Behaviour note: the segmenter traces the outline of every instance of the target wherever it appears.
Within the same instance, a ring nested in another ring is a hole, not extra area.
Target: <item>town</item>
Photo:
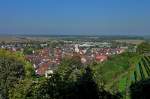
[[[150,99],[150,27],[150,0],[0,0],[0,79],[0,99]]]
[[[23,41],[5,42],[1,42],[0,45],[1,49],[9,50],[10,51],[15,52],[19,52],[25,55],[26,59],[26,60],[30,62],[34,68],[35,72],[37,76],[43,76],[48,77],[48,73],[53,73],[53,71],[57,69],[58,66],[64,58],[69,57],[77,56],[79,57],[82,64],[89,64],[95,62],[101,63],[108,60],[111,56],[123,53],[124,52],[136,52],[136,44],[129,43],[123,42],[118,42],[113,40],[111,41],[106,40],[100,41],[93,41],[85,39],[86,40],[54,40],[48,41],[50,40],[44,41],[39,41],[35,40],[29,41]]]

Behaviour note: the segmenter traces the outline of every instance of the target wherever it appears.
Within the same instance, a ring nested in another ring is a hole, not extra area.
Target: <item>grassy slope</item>
[[[119,87],[120,88],[119,90],[125,89],[124,88],[123,84],[124,85],[126,84],[124,83],[126,78],[123,77],[126,77],[128,75],[128,71],[130,67],[129,65],[130,63],[130,59],[135,56],[137,55],[133,53],[122,53],[124,54],[117,55],[112,57],[107,61],[101,64],[101,63],[94,66],[94,68],[96,72],[95,74],[97,82],[99,83],[102,78],[104,80],[106,89],[109,90],[112,88],[113,89],[114,87],[117,88]],[[120,81],[122,82],[119,82]]]

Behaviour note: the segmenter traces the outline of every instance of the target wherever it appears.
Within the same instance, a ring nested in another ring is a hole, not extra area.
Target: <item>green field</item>
[[[109,91],[114,93],[115,92],[120,92],[123,96],[125,98],[129,97],[125,95],[129,95],[129,89],[130,85],[138,81],[144,80],[149,78],[150,76],[150,56],[140,55],[133,53],[125,53],[120,55],[114,56],[108,60],[108,61],[101,64],[97,64],[94,68],[95,72],[96,70],[95,76],[97,77],[95,77],[98,83],[102,80],[104,81],[104,85],[106,90],[110,90]]]

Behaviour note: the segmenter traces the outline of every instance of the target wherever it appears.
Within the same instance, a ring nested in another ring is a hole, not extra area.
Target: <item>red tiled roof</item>
[[[95,61],[103,61],[107,60],[108,57],[105,55],[96,55],[95,59],[97,60]]]
[[[47,70],[48,70],[49,66],[49,64],[44,63],[42,64],[41,64],[37,70],[37,72],[36,73],[40,75],[44,75]]]

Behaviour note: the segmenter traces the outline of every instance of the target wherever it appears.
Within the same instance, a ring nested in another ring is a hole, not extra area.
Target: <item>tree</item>
[[[23,80],[19,81],[17,84],[16,83],[13,89],[12,87],[9,91],[9,99],[22,99],[33,98],[29,96],[32,96],[30,95],[32,90],[32,86],[33,86],[32,80],[28,79]]]
[[[141,43],[139,46],[138,44],[137,51],[139,54],[149,53],[150,51],[150,44],[148,42],[145,42]]]
[[[29,49],[28,47],[24,49],[24,54],[31,55],[29,54],[33,54],[33,48],[30,47]]]
[[[150,95],[149,93],[150,91],[150,79],[146,79],[148,80],[143,80],[145,81],[142,80],[135,83],[131,84],[130,88],[131,98],[134,99],[149,99]]]
[[[64,59],[58,68],[54,73],[55,74],[51,74],[50,78],[45,78],[33,79],[29,79],[31,80],[26,79],[20,82],[10,91],[10,96],[9,94],[10,99],[117,99],[119,98],[115,96],[104,90],[104,88],[103,88],[100,90],[97,83],[95,82],[93,70],[89,67],[87,66],[83,66],[79,60],[81,59],[77,58],[65,59]]]
[[[71,97],[74,93],[72,91],[74,88],[75,83],[78,77],[80,77],[80,75],[82,71],[80,65],[79,61],[75,59],[76,60],[70,59],[65,59],[61,64],[56,72],[54,74],[53,73],[49,79],[43,78],[44,79],[38,78],[41,80],[34,79],[30,80],[26,80],[26,79],[20,82],[11,90],[9,95],[10,99],[25,99],[29,98],[34,99],[67,99],[64,97],[70,97],[71,94]]]
[[[98,99],[100,94],[100,92],[97,84],[93,78],[93,74],[91,69],[88,67],[85,69],[85,72],[82,76],[77,82],[77,84],[76,88],[78,89],[77,92],[77,96],[78,98],[76,99]]]
[[[25,74],[25,70],[22,62],[18,61],[14,56],[13,58],[13,54],[11,57],[11,55],[9,52],[5,51],[0,51],[0,97],[3,99],[7,99],[9,89],[15,85],[19,80],[24,78]],[[10,54],[10,55],[7,56],[7,54]]]
[[[0,50],[0,99],[2,98],[3,99],[8,99],[9,94],[8,92],[13,88],[22,80],[26,79],[27,78],[32,79],[33,75],[35,74],[32,66],[29,62],[25,61],[25,58],[23,54],[17,52],[16,54],[16,52],[12,52],[4,50]]]

